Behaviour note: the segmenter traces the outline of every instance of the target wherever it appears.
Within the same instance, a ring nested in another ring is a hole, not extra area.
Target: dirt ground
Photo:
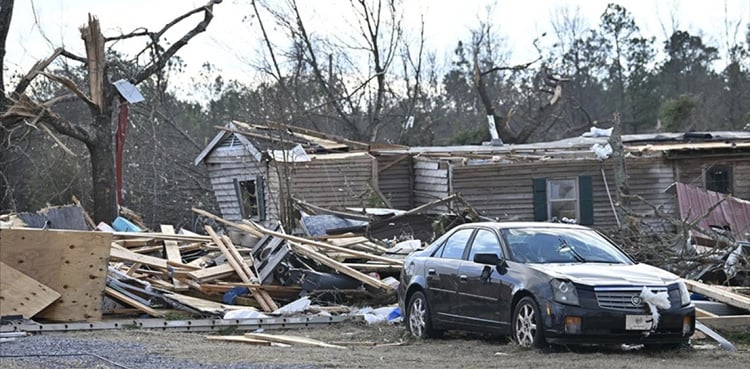
[[[649,352],[637,349],[624,350],[612,347],[598,347],[573,350],[562,349],[549,353],[521,348],[500,338],[455,334],[449,334],[444,339],[422,341],[413,339],[405,333],[403,327],[385,324],[368,326],[363,322],[350,322],[323,327],[282,330],[269,330],[264,333],[302,336],[347,346],[343,349],[296,346],[288,347],[258,346],[241,343],[210,341],[203,337],[207,334],[218,334],[201,332],[190,333],[146,330],[122,330],[101,332],[72,332],[55,334],[78,339],[109,341],[114,344],[137,343],[145,346],[150,353],[166,357],[199,362],[217,367],[241,363],[253,366],[265,367],[295,365],[331,368],[402,368],[406,369],[435,368],[482,368],[497,367],[520,368],[609,368],[613,369],[640,368],[661,368],[668,369],[701,368],[746,369],[750,358],[750,345],[740,343],[738,352],[732,353],[718,349],[713,341],[707,340],[694,341],[691,348],[665,352]],[[240,335],[245,332],[225,332],[221,335]]]

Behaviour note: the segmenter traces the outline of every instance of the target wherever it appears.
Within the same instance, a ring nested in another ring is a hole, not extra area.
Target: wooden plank
[[[255,345],[264,346],[271,346],[272,342],[264,340],[241,336],[203,336],[209,340],[219,341],[238,342]]]
[[[316,261],[324,265],[326,265],[343,274],[347,275],[364,283],[379,289],[388,290],[392,290],[391,286],[366,274],[360,272],[348,266],[338,262],[326,256],[319,253],[304,245],[290,241],[289,243],[293,251]]]
[[[274,342],[289,344],[299,344],[309,346],[313,346],[329,348],[346,349],[346,347],[325,343],[325,342],[305,337],[286,335],[281,335],[261,333],[247,333],[243,336],[250,338]]]
[[[128,250],[115,247],[112,247],[110,253],[110,259],[114,260],[118,260],[131,262],[149,266],[164,270],[167,270],[168,268],[167,260],[151,256],[139,254]]]
[[[746,310],[750,310],[750,298],[733,292],[728,290],[718,288],[693,280],[684,279],[688,289],[692,291],[713,299],[717,301],[725,303],[729,305],[741,308]]]
[[[170,262],[182,264],[182,259],[180,249],[177,241],[164,239],[164,246],[167,259]],[[175,291],[185,291],[189,289],[187,285],[172,277],[172,282]],[[169,235],[174,235],[175,233],[174,229],[172,225],[162,224],[160,227],[162,233]]]
[[[194,271],[187,273],[187,276],[196,281],[200,283],[206,282],[230,276],[234,274],[234,269],[229,263],[226,263]]]
[[[15,315],[21,315],[24,319],[29,319],[51,304],[61,296],[58,292],[4,263],[0,261],[0,316]]]
[[[145,313],[153,317],[163,317],[163,314],[133,299],[107,286],[104,291],[109,296],[116,299]]]
[[[703,309],[699,308],[696,307],[695,311],[696,315],[696,318],[700,319],[701,318],[707,318],[716,317],[719,315],[710,312]]]
[[[254,264],[251,257],[249,264],[240,254],[228,236],[223,235],[222,240],[232,256],[240,265],[245,273],[252,280],[257,280],[262,283],[251,269],[249,265],[250,264]],[[267,306],[268,308],[267,312],[272,312],[278,309],[278,307],[270,296],[266,291],[255,288],[249,288],[253,296],[263,300],[260,306]]]
[[[23,229],[0,229],[0,260],[37,281],[60,293],[61,297],[35,316],[54,321],[101,321],[102,293],[105,286],[109,255],[112,239],[111,233],[82,231],[59,230]]]
[[[204,227],[208,233],[224,255],[232,268],[244,283],[253,283],[254,281],[250,279],[250,276],[242,266],[240,262],[228,248],[222,239],[214,231],[211,226],[207,225]],[[250,291],[265,312],[271,312],[275,310],[271,304],[263,297],[257,289],[252,289],[251,287]]]
[[[704,317],[698,319],[700,322],[713,329],[719,330],[723,332],[734,332],[741,333],[739,332],[747,333],[750,329],[750,315],[737,315],[733,316],[726,316]]]
[[[391,264],[403,265],[403,260],[395,259],[364,252],[353,250],[323,242],[311,240],[270,230],[254,223],[250,223],[251,226],[256,228],[255,233],[268,234],[280,238],[317,247],[328,250],[337,251],[343,253],[360,257],[366,259],[380,261]],[[248,222],[247,220],[243,220],[243,222]]]

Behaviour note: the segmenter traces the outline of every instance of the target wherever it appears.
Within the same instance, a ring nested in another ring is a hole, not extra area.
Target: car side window
[[[500,259],[502,256],[500,244],[495,233],[489,230],[483,229],[479,229],[472,243],[468,260],[473,261],[476,254],[485,253],[490,254],[495,253]]]
[[[464,229],[458,231],[453,234],[448,238],[443,246],[442,253],[440,257],[444,258],[453,259],[462,259],[465,248],[470,237],[473,232],[473,229]]]

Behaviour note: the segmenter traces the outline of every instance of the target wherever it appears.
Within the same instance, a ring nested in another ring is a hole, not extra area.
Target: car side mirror
[[[499,264],[502,260],[494,253],[477,253],[474,257],[474,262],[477,263],[490,265],[494,266],[498,266]]]
[[[507,269],[507,264],[504,258],[500,258],[494,253],[476,253],[473,262],[488,265],[495,266],[498,272],[502,274],[506,273]]]

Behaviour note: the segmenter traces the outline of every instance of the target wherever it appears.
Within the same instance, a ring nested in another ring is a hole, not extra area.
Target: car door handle
[[[430,268],[427,270],[427,274],[431,276],[435,276],[436,274],[436,270],[434,268]]]
[[[468,280],[468,276],[464,274],[463,274],[459,276],[460,281],[465,282]]]

